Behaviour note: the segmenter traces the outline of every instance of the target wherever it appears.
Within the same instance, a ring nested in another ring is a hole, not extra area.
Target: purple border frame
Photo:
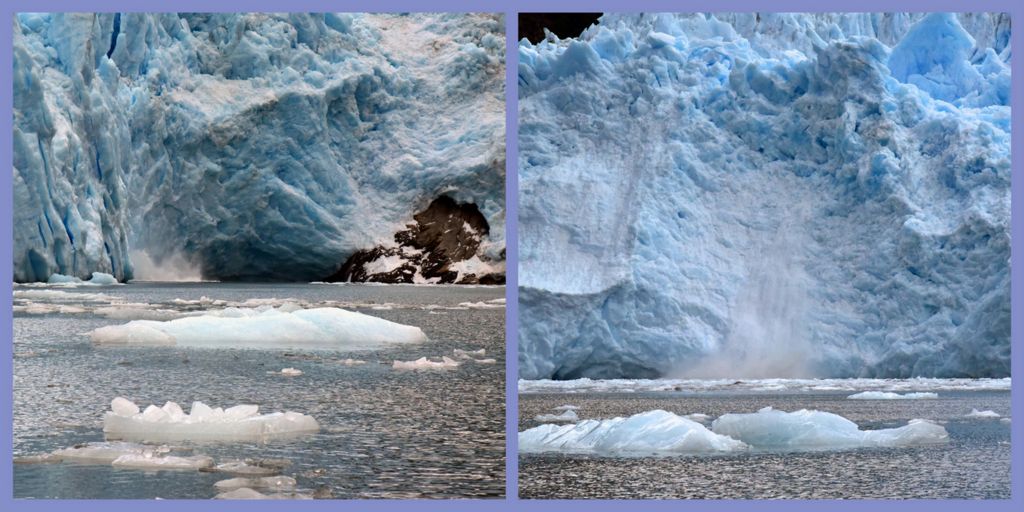
[[[1024,10],[1024,3],[1012,0],[975,0],[968,2],[952,0],[860,0],[853,2],[802,0],[721,0],[714,2],[695,0],[435,0],[424,2],[409,0],[180,0],[170,3],[122,0],[6,0],[0,9],[5,16],[0,24],[0,70],[12,70],[12,14],[21,11],[136,11],[185,11],[206,12],[259,11],[270,12],[339,11],[398,12],[407,11],[502,12],[506,14],[507,53],[506,84],[507,171],[506,194],[507,287],[506,332],[507,340],[506,383],[507,473],[506,500],[414,501],[385,500],[352,502],[324,501],[275,503],[271,502],[155,501],[144,502],[155,510],[176,510],[184,506],[213,510],[269,510],[291,508],[330,510],[357,505],[360,510],[475,511],[550,510],[559,512],[586,507],[596,512],[615,511],[635,506],[648,510],[767,510],[816,511],[826,507],[842,510],[872,508],[881,512],[926,507],[936,512],[957,511],[980,505],[990,510],[1024,510],[1021,471],[1012,471],[1012,499],[981,501],[963,500],[790,500],[786,501],[726,500],[648,501],[592,500],[585,503],[568,500],[517,500],[517,373],[518,307],[517,274],[518,150],[515,136],[518,116],[517,83],[518,53],[516,53],[517,12],[600,11],[692,12],[765,11],[788,12],[994,11],[1009,12],[1015,20]],[[12,329],[10,281],[0,280],[4,289],[0,309],[0,330],[7,345],[0,357],[0,454],[0,460],[0,509],[53,511],[92,505],[118,511],[134,512],[143,502],[134,500],[12,500],[12,464],[1,461],[12,453]],[[1024,284],[1011,269],[1011,300],[1012,374],[1024,371],[1024,353],[1019,349],[1024,340]],[[0,268],[12,268],[12,175],[0,171],[0,212],[4,218],[0,225]],[[12,162],[13,82],[0,77],[0,160]],[[1024,233],[1021,202],[1017,199],[1024,191],[1021,161],[1013,157],[1011,253],[1022,254]],[[1024,461],[1020,422],[1012,424],[1012,466],[1019,469]],[[1024,147],[1021,134],[1023,111],[1013,108],[1012,155]],[[1012,393],[1012,410],[1024,411],[1024,395]],[[1012,78],[1012,98],[1019,98],[1024,91],[1022,81]],[[1024,37],[1019,29],[1011,33],[1011,46],[1021,49]],[[1012,57],[1013,67],[1018,69],[1021,57]]]

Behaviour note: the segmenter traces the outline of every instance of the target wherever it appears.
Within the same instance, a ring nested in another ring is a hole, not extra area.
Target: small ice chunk
[[[93,272],[90,280],[89,281],[90,284],[99,285],[115,285],[119,284],[118,280],[114,276],[110,274],[99,272]]]
[[[972,408],[972,412],[965,416],[971,418],[988,419],[993,419],[1000,418],[999,414],[991,410],[980,411]]]
[[[496,360],[492,358],[487,358],[485,359],[472,359],[471,361],[478,364],[495,364]]]
[[[565,410],[560,414],[542,414],[534,417],[534,419],[539,422],[546,423],[575,422],[579,420],[579,418],[575,410]]]
[[[349,366],[353,366],[366,364],[367,361],[347,358],[340,361],[339,362],[344,365]]]
[[[694,413],[683,416],[686,418],[699,422],[705,422],[712,418],[711,416],[706,414],[700,413]]]
[[[462,359],[471,359],[475,357],[483,357],[486,353],[486,349],[472,350],[473,351],[459,349],[455,348],[453,352],[455,357]]]
[[[948,433],[942,426],[930,421],[918,419],[912,420],[904,427],[874,430],[860,430],[856,423],[836,414],[806,409],[792,412],[781,411],[766,407],[755,413],[741,414],[725,414],[712,422],[712,430],[716,433],[737,439],[757,448],[772,449],[776,448],[801,450],[838,449],[865,447],[899,447],[948,443]]]
[[[141,454],[130,454],[122,455],[110,463],[115,467],[152,470],[197,470],[213,466],[213,458],[203,455],[197,455],[188,457],[172,456],[155,456],[150,453],[145,453]]]
[[[393,368],[399,370],[425,370],[450,369],[458,367],[460,363],[446,356],[442,356],[442,360],[438,362],[429,360],[427,357],[422,357],[414,361],[393,361]]]
[[[167,453],[171,450],[165,446],[156,447],[124,442],[94,442],[54,451],[51,455],[63,461],[90,464],[109,464],[120,457],[127,455],[142,455],[147,453],[151,456],[159,456]]]
[[[284,490],[292,490],[296,485],[296,479],[286,476],[269,476],[267,477],[261,477],[247,478],[239,477],[218,481],[213,485],[219,489],[233,489],[242,488]]]
[[[1003,423],[1010,424],[1011,422],[1011,418],[1007,417],[999,419],[1001,420],[999,421]]]
[[[113,413],[122,416],[130,416],[140,413],[138,406],[133,402],[122,397],[116,397],[111,404],[111,409]]]
[[[746,450],[744,443],[723,435],[716,434],[701,424],[662,410],[653,410],[625,418],[620,417],[603,420],[587,420],[574,424],[564,425],[544,424],[519,433],[519,453],[559,452],[604,455],[634,455],[731,452]]]
[[[280,374],[286,376],[300,376],[304,373],[302,371],[295,368],[288,367],[290,368],[285,368],[280,371]]]
[[[884,400],[907,399],[938,399],[937,393],[929,392],[918,392],[902,394],[892,392],[866,391],[848,396],[847,399],[864,400]]]
[[[274,475],[279,472],[279,468],[250,464],[245,461],[231,461],[216,465],[212,469],[213,472],[219,472],[240,475],[253,476],[270,475]]]

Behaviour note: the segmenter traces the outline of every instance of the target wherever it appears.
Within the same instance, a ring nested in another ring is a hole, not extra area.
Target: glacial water
[[[262,413],[289,410],[311,415],[321,424],[320,433],[294,439],[263,442],[172,443],[220,462],[248,459],[286,459],[291,462],[280,474],[296,478],[299,492],[337,498],[416,498],[501,497],[505,491],[504,308],[504,287],[367,285],[184,283],[141,283],[107,287],[53,288],[71,294],[104,294],[107,298],[60,298],[65,312],[45,312],[58,307],[52,299],[18,299],[18,292],[43,289],[15,285],[14,346],[14,454],[16,458],[103,439],[102,418],[114,396],[124,396],[143,406],[175,401],[187,408],[196,399],[221,408],[246,403],[259,405]],[[100,326],[127,323],[113,311],[136,308],[136,315],[174,314],[217,308],[209,301],[222,300],[229,304],[270,298],[294,300],[304,307],[339,307],[422,328],[430,341],[369,352],[233,349],[188,349],[177,347],[95,347],[84,334]],[[212,498],[218,493],[213,483],[236,475],[193,471],[138,471],[98,464],[16,464],[13,470],[15,498]],[[397,371],[391,362],[453,355],[454,349],[485,351],[495,364],[465,362],[451,370]],[[290,367],[304,372],[292,378],[274,372]],[[367,361],[363,364],[345,365],[348,358]]]
[[[705,425],[725,413],[751,413],[768,406],[787,411],[810,409],[832,412],[856,422],[862,430],[898,427],[915,418],[935,420],[949,433],[949,443],[930,446],[797,451],[761,450],[715,455],[642,456],[624,457],[546,453],[519,456],[519,485],[521,498],[562,499],[584,499],[693,498],[697,499],[852,498],[959,498],[1004,499],[1010,498],[1011,425],[1010,394],[1008,390],[939,390],[937,399],[850,400],[851,390],[813,391],[784,390],[766,391],[727,391],[716,385],[714,392],[674,391],[623,393],[529,393],[520,395],[519,431],[539,425],[535,418],[563,405],[575,405],[580,419],[622,417],[660,408],[680,415],[707,414]],[[995,411],[1001,418],[968,418],[973,409]],[[949,387],[967,387],[960,380]]]

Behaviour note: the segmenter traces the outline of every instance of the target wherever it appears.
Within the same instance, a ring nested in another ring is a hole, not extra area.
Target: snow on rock
[[[901,447],[948,443],[948,434],[942,426],[927,420],[915,419],[903,427],[874,430],[861,430],[856,423],[836,414],[811,410],[785,412],[766,407],[755,413],[735,414],[726,414],[713,421],[711,429],[716,433],[740,440],[754,447],[762,449],[813,450],[871,447]]]
[[[167,321],[136,320],[123,325],[102,327],[88,333],[94,343],[104,345],[167,345],[209,347],[247,347],[270,348],[311,347],[355,350],[376,348],[393,344],[416,343],[426,341],[426,335],[417,327],[399,324],[375,317],[335,308],[301,309],[283,306],[279,308],[268,307],[254,308],[233,308]]]
[[[606,14],[577,39],[519,42],[519,366],[522,379],[691,377],[696,378],[831,377],[1007,377],[1010,372],[1010,22],[1008,14],[827,14],[749,13],[719,14]]]
[[[459,362],[446,356],[442,356],[441,361],[432,361],[426,357],[422,357],[414,361],[393,361],[392,367],[397,370],[443,370],[457,368],[460,364]]]
[[[131,412],[139,409],[131,402],[118,396],[112,403],[112,411],[104,414],[104,433],[108,439],[160,441],[175,440],[219,441],[261,440],[318,432],[319,424],[310,416],[294,412],[258,414],[259,407],[255,405],[239,405],[226,409],[212,408],[201,402],[194,402],[188,415],[175,402],[168,402],[162,407],[151,405],[141,412]]]
[[[919,392],[902,394],[890,392],[866,391],[848,396],[847,399],[864,400],[885,400],[908,399],[938,399],[938,394],[930,392]]]
[[[187,261],[209,279],[271,278],[310,281],[331,274],[352,253],[393,235],[417,211],[442,194],[477,206],[492,228],[482,236],[480,253],[498,261],[504,248],[505,36],[502,14],[196,13],[23,13],[13,17],[13,273],[16,281],[42,281],[55,273],[83,277],[99,270],[124,281],[133,278],[132,251],[145,251],[159,267],[188,248]]]
[[[972,411],[965,416],[969,418],[986,419],[993,419],[1000,418],[999,414],[991,410],[980,411],[972,408]]]
[[[546,424],[518,433],[520,453],[558,452],[618,456],[662,454],[735,452],[747,449],[745,444],[732,438],[714,433],[699,423],[662,410],[643,412],[628,418],[617,418],[602,420],[586,420],[575,424],[565,425]]]
[[[546,423],[577,422],[579,418],[575,410],[563,410],[560,414],[543,414],[535,416],[535,421]]]

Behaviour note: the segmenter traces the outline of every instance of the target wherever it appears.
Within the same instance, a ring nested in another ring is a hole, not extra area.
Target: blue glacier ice
[[[608,14],[577,39],[519,42],[519,193],[520,377],[528,379],[675,377],[1004,377],[1010,374],[1010,19],[1006,14],[761,14]]]
[[[491,226],[479,254],[494,260],[504,256],[504,27],[501,15],[467,14],[368,15],[350,14],[18,14],[14,19],[14,280],[43,282],[53,273],[84,278],[101,271],[123,280],[133,277],[132,252],[144,253],[155,260],[185,257],[209,278],[311,280],[332,274],[354,251],[390,240],[420,210],[442,194],[477,205]]]

